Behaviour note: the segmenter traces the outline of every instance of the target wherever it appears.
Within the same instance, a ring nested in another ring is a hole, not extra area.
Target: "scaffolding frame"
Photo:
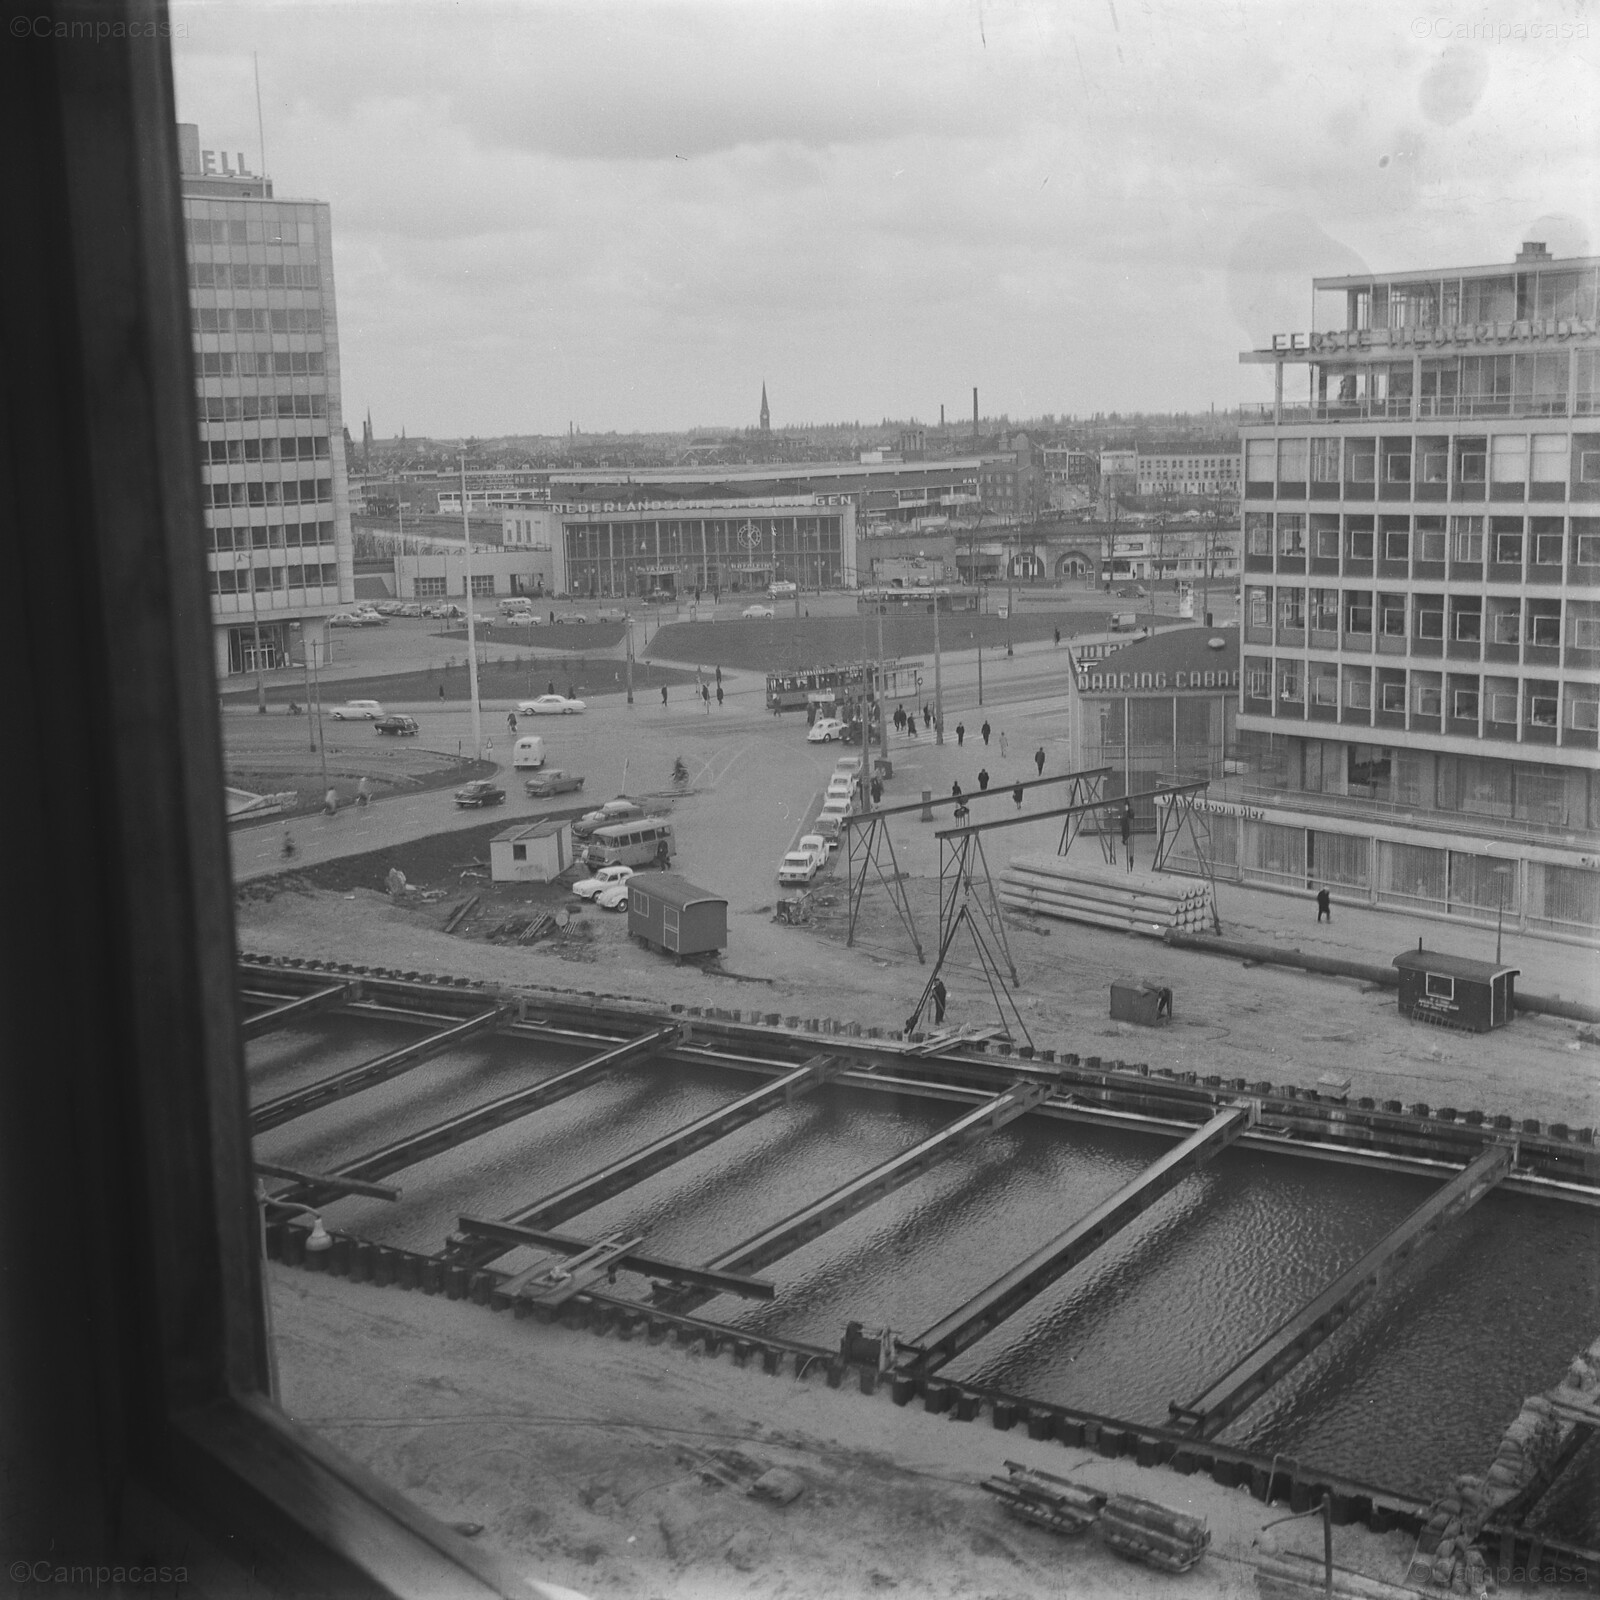
[[[1218,906],[1218,896],[1210,846],[1209,814],[1201,804],[1209,787],[1208,781],[1203,781],[1164,791],[1171,797],[1165,806],[1158,799],[1155,805],[1158,821],[1154,866],[1155,871],[1171,870],[1166,865],[1175,852],[1185,828],[1193,845],[1197,862],[1210,888],[1210,906],[1214,933],[1221,935],[1223,931]]]

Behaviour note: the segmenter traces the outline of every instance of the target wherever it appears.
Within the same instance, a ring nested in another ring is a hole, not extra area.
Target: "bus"
[[[658,864],[664,868],[670,865],[674,844],[673,826],[669,820],[645,817],[626,822],[597,828],[590,837],[584,857],[587,866],[596,870],[607,865],[622,864],[638,867]]]
[[[830,692],[837,702],[860,696],[863,680],[863,666],[857,664],[849,666],[830,666],[790,672],[768,673],[766,683],[766,703],[769,710],[775,713],[792,710],[803,710]]]

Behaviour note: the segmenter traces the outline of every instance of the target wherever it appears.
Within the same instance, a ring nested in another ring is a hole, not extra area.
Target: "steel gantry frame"
[[[1208,786],[1202,784],[1171,788],[1169,801],[1163,805],[1158,798],[1155,806],[1158,822],[1158,828],[1154,859],[1154,871],[1168,870],[1167,864],[1177,847],[1186,826],[1193,844],[1196,859],[1211,889],[1210,906],[1214,932],[1219,935],[1223,932],[1218,907],[1217,885],[1212,865],[1209,824],[1201,825],[1207,815],[1201,805]]]
[[[1000,800],[1012,794],[1013,789],[989,789],[968,794],[940,796],[896,806],[878,808],[845,816],[842,823],[850,888],[846,945],[853,946],[858,924],[861,903],[871,871],[876,870],[912,940],[919,962],[926,960],[898,866],[889,827],[890,819],[915,814],[919,820],[932,821],[942,808],[960,812],[973,804]],[[1090,782],[1096,787],[1113,769],[1103,767],[1023,781],[1019,786],[1026,791],[1067,782],[1074,786],[1070,793],[1077,799],[1082,785]],[[888,877],[883,873],[880,851],[888,850],[892,873]],[[1061,813],[1055,810],[1031,816],[1028,820],[1053,817]],[[1059,852],[1063,854],[1069,842],[1064,833]],[[857,833],[866,835],[858,847]],[[862,860],[858,871],[857,854]]]

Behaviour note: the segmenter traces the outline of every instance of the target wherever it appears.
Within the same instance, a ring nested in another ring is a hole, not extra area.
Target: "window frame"
[[[101,1563],[130,1548],[189,1553],[190,1583],[220,1592],[513,1595],[549,1592],[516,1576],[276,1408],[267,1397],[270,1367],[237,996],[236,953],[212,632],[171,63],[152,8],[135,0],[102,0],[95,48],[12,49],[0,63],[0,121],[16,154],[8,194],[13,225],[0,245],[9,291],[0,304],[7,486],[0,521],[23,577],[4,647],[10,683],[33,704],[93,704],[102,715],[94,785],[6,785],[4,822],[37,842],[8,872],[5,894],[32,934],[0,974],[0,1036],[11,1059],[50,1059],[51,1072],[0,1074],[0,1147],[9,1224],[19,1197],[71,1169],[78,1250],[63,1250],[55,1227],[0,1229],[9,1282],[30,1284],[27,1345],[8,1343],[8,1362],[32,1354],[27,1405],[9,1413],[0,1452],[17,1526],[70,1531],[72,1562]],[[41,772],[67,766],[65,734],[37,716],[13,731]],[[54,627],[48,597],[65,590],[82,598],[74,630]],[[89,988],[100,1004],[64,1003]]]

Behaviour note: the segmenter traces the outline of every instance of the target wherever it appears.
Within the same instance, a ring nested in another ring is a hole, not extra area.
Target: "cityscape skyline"
[[[1238,350],[1309,325],[1308,279],[1317,274],[1510,260],[1522,238],[1542,238],[1559,257],[1593,249],[1600,138],[1596,25],[1527,3],[1506,8],[1505,27],[1361,5],[1309,16],[1277,6],[1122,7],[1060,13],[1019,8],[648,5],[384,8],[323,5],[176,5],[174,51],[179,117],[200,124],[203,143],[259,159],[252,55],[259,55],[267,170],[280,197],[327,199],[334,219],[352,414],[380,407],[411,433],[438,436],[685,431],[704,418],[752,426],[764,375],[777,430],[801,416],[968,415],[975,385],[986,416],[1223,409],[1268,396]]]

